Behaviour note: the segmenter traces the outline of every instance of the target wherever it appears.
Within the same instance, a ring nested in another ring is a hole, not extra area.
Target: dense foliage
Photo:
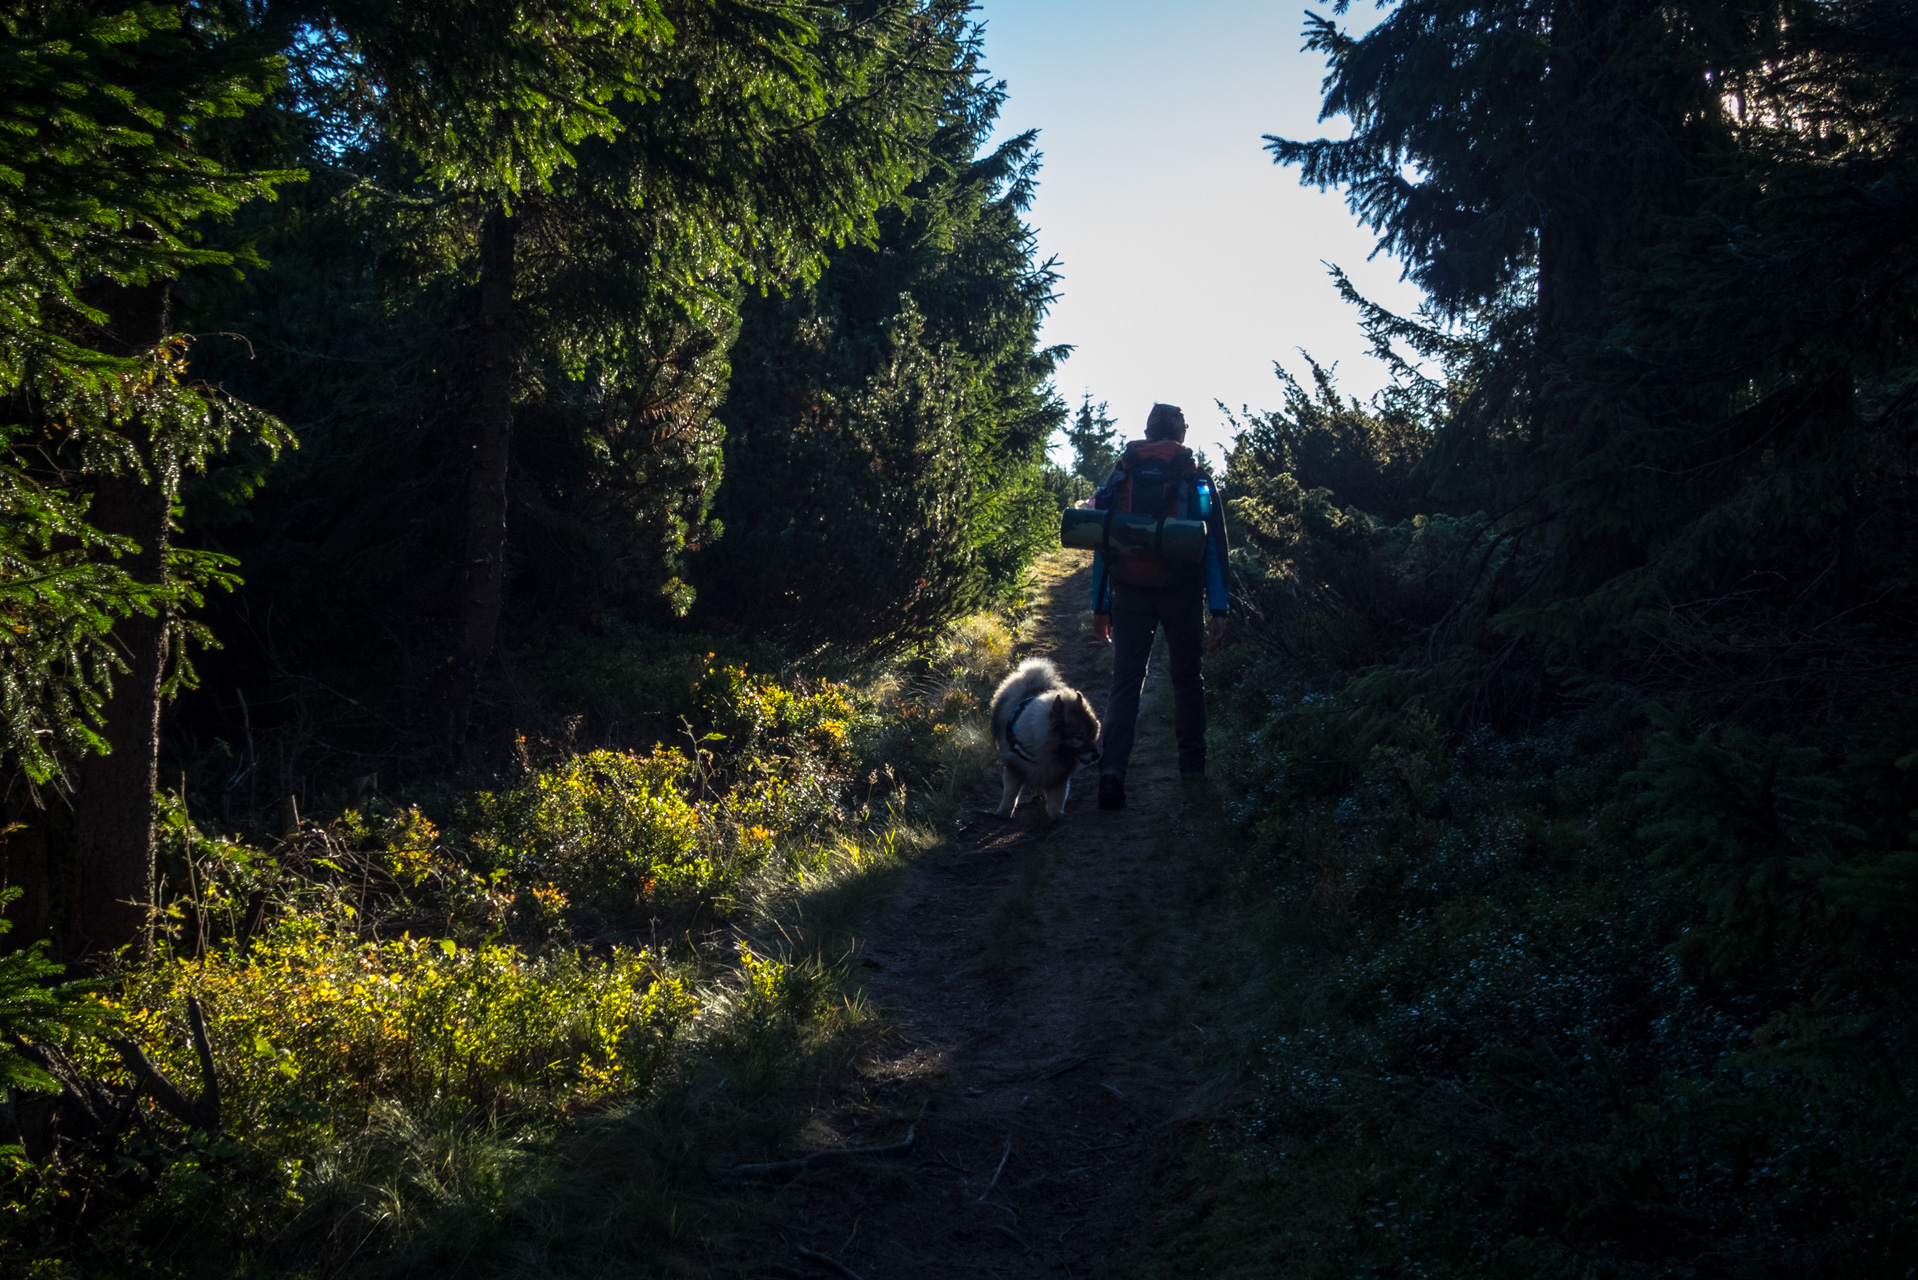
[[[1106,477],[1116,431],[1090,395],[1069,415],[1037,333],[1058,281],[1025,223],[1039,158],[1031,133],[989,146],[1002,102],[964,0],[160,0],[0,3],[0,761],[6,777],[0,971],[0,1274],[267,1273],[466,1264],[480,1238],[560,1232],[538,1199],[567,1163],[616,1146],[631,1202],[605,1214],[670,1272],[692,1216],[724,1220],[707,1153],[773,1150],[872,1021],[835,991],[844,923],[964,791],[1008,636],[976,611],[1013,605],[1058,512]],[[1364,405],[1316,366],[1240,429],[1223,474],[1248,625],[1210,670],[1229,806],[1189,817],[1191,1009],[1213,1006],[1228,1100],[1150,1242],[1187,1265],[1259,1275],[1906,1276],[1918,1248],[1911,1095],[1918,1006],[1918,624],[1908,604],[1918,563],[1918,13],[1904,0],[1395,2],[1362,37],[1310,16],[1345,139],[1268,143],[1311,184],[1339,187],[1430,299],[1418,317],[1390,315],[1343,286],[1397,383]]]
[[[498,1215],[512,1169],[587,1114],[614,1108],[660,1130],[662,1153],[701,1143],[674,1100],[731,1082],[728,1142],[777,1142],[800,1074],[821,1078],[867,1015],[827,1004],[841,923],[964,785],[983,687],[1008,654],[997,624],[960,619],[1012,601],[1049,532],[1041,453],[1058,416],[1036,332],[1055,284],[1024,223],[1038,161],[1031,136],[985,150],[1003,94],[980,66],[980,32],[961,0],[38,1],[0,7],[0,532],[0,933],[0,1074],[0,1274],[255,1273],[398,1257],[456,1210]],[[728,541],[714,507],[731,479],[733,513],[795,511],[803,467],[774,460],[788,402],[830,406],[849,451],[815,459],[838,529],[923,551],[877,575],[768,558],[743,513],[730,568],[694,569]],[[890,665],[909,652],[927,705],[895,698]],[[674,1222],[695,1191],[661,1183],[660,1203]],[[782,619],[754,599],[815,589]],[[824,639],[844,653],[796,661],[791,643]]]
[[[546,689],[516,677],[551,648],[590,635],[618,647],[635,627],[669,628],[710,589],[706,625],[730,621],[754,594],[722,571],[693,573],[701,556],[755,568],[753,521],[716,517],[715,500],[755,511],[768,478],[747,461],[765,380],[789,377],[777,355],[739,324],[780,298],[809,299],[911,243],[915,263],[880,291],[871,325],[892,314],[907,289],[934,328],[909,364],[962,397],[966,428],[952,439],[905,444],[912,431],[888,412],[872,448],[905,450],[914,482],[980,493],[939,540],[943,554],[984,568],[915,608],[916,578],[870,585],[872,613],[831,637],[858,646],[892,639],[902,610],[919,618],[913,639],[1006,590],[1034,550],[1028,533],[997,550],[996,494],[1021,492],[1034,430],[1045,433],[1045,362],[1032,348],[1045,285],[1026,286],[1031,248],[1013,192],[995,193],[1008,160],[975,159],[998,100],[977,69],[977,44],[960,5],[775,6],[697,1],[661,8],[671,36],[652,38],[551,172],[532,173],[493,204],[438,181],[424,151],[381,130],[385,99],[338,103],[332,65],[303,68],[319,106],[294,112],[326,163],[300,207],[261,229],[276,268],[245,291],[205,299],[204,325],[247,333],[256,357],[228,351],[226,381],[297,426],[303,449],[270,479],[245,522],[206,529],[253,568],[233,608],[231,683],[277,705],[275,728],[300,707],[346,747],[390,740],[394,721],[433,744],[444,699],[472,696],[495,751],[509,728],[564,713]],[[983,348],[954,348],[937,326],[961,322],[928,282],[951,279],[970,305],[1007,309]],[[801,399],[865,398],[875,368],[839,376],[839,362],[790,374]],[[488,277],[487,245],[511,244],[511,355],[492,355],[487,279],[507,289],[505,256]],[[344,16],[327,52],[352,69],[381,56]],[[500,455],[480,475],[474,422],[497,409]],[[233,703],[205,709],[205,730],[233,742],[242,727]],[[845,522],[882,518],[879,494],[841,494]],[[486,372],[510,358],[512,377],[489,410]],[[774,570],[776,592],[818,575],[788,563]],[[497,616],[498,656],[484,637],[487,607]]]
[[[733,386],[720,415],[727,425],[724,475],[717,510],[727,533],[707,559],[702,579],[724,613],[802,643],[919,641],[1001,593],[1054,537],[1054,511],[1041,486],[1044,447],[1064,416],[1048,381],[1058,354],[1035,347],[1056,278],[1050,266],[1034,264],[1032,239],[1020,218],[1032,196],[1037,164],[1034,134],[1022,134],[982,154],[1004,93],[969,86],[948,99],[931,143],[935,164],[885,216],[875,244],[846,252],[802,295],[760,299],[746,309]]]
[[[458,1264],[478,1231],[504,1232],[514,1204],[538,1197],[580,1123],[602,1112],[632,1127],[625,1173],[659,1201],[659,1216],[630,1224],[661,1260],[707,1247],[672,1224],[727,1208],[703,1175],[709,1148],[771,1149],[806,1117],[788,1096],[842,1069],[870,1014],[832,998],[844,927],[972,784],[984,729],[978,708],[1011,656],[1005,630],[982,623],[925,652],[920,702],[897,699],[890,684],[789,686],[734,666],[703,671],[689,750],[579,752],[527,742],[517,769],[438,825],[418,808],[375,799],[261,847],[219,835],[171,797],[162,816],[167,898],[154,954],[101,984],[46,985],[58,971],[37,948],[0,958],[0,1020],[27,1043],[4,1057],[16,1143],[0,1150],[0,1274],[307,1272],[314,1265],[403,1269],[427,1256]]]
[[[1230,902],[1201,982],[1246,1028],[1231,1044],[1238,1100],[1186,1177],[1157,1243],[1220,1271],[1314,1275],[1905,1276],[1917,1251],[1910,1102],[1916,961],[1909,924],[1918,714],[1909,678],[1918,650],[1905,587],[1918,543],[1909,515],[1918,363],[1912,10],[1892,3],[1461,6],[1405,0],[1362,38],[1315,17],[1307,38],[1330,58],[1326,111],[1352,119],[1350,139],[1270,144],[1310,182],[1339,185],[1431,298],[1415,320],[1353,301],[1400,382],[1371,406],[1288,379],[1283,408],[1244,423],[1226,475],[1256,622],[1254,643],[1214,661],[1239,797],[1207,869]]]
[[[980,69],[978,31],[958,0],[761,4],[757,0],[233,5],[17,5],[5,15],[6,282],[0,298],[1,495],[0,716],[22,917],[72,954],[146,942],[139,903],[153,899],[153,794],[164,772],[202,810],[263,830],[280,796],[344,804],[382,769],[388,786],[506,764],[515,730],[545,731],[622,699],[580,689],[550,657],[664,673],[715,644],[684,621],[697,602],[692,563],[726,542],[714,513],[732,423],[735,510],[790,509],[801,479],[750,462],[787,430],[768,394],[837,406],[864,453],[826,466],[858,477],[893,459],[885,485],[836,492],[825,508],[843,530],[922,539],[924,556],[867,580],[845,565],[842,600],[812,599],[791,618],[837,618],[829,637],[755,613],[755,598],[823,580],[803,559],[768,560],[747,517],[700,630],[751,620],[761,633],[729,650],[763,659],[768,636],[895,651],[1012,592],[1045,539],[1039,457],[1056,415],[1035,333],[1053,287],[1022,220],[1037,165],[1030,136],[981,155],[1003,94]],[[640,693],[585,732],[644,750],[671,728],[675,707]],[[793,363],[802,312],[848,314],[829,357]],[[196,672],[191,652],[212,640],[224,648]],[[163,740],[160,706],[207,679],[169,715]]]

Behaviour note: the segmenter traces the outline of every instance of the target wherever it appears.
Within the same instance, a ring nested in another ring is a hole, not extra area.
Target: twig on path
[[[1005,1141],[1005,1145],[1001,1160],[986,1190],[978,1199],[977,1203],[985,1203],[987,1197],[996,1185],[1009,1157],[1012,1146],[1010,1136]]]
[[[863,1280],[858,1274],[841,1262],[827,1254],[797,1245],[795,1249],[800,1256],[832,1271],[849,1280]]]
[[[860,1223],[860,1219],[856,1217],[849,1235],[838,1252],[843,1255],[853,1242],[856,1237]]]
[[[911,1149],[916,1141],[916,1124],[909,1127],[905,1138],[898,1143],[852,1148],[830,1148],[790,1160],[736,1165],[732,1171],[736,1175],[746,1177],[767,1177],[799,1173],[811,1167],[858,1156],[901,1154]]]
[[[1114,1086],[1109,1083],[1102,1082],[1101,1086],[1122,1100],[1129,1100],[1126,1095]]]
[[[972,1171],[965,1167],[954,1162],[941,1151],[934,1151],[941,1162],[964,1175],[970,1176]]]

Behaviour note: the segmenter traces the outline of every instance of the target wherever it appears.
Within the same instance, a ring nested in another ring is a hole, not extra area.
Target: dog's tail
[[[995,721],[1010,714],[1010,709],[1029,697],[1063,685],[1063,681],[1056,667],[1051,661],[1041,658],[1030,658],[1021,664],[1004,680],[995,693],[992,703]]]

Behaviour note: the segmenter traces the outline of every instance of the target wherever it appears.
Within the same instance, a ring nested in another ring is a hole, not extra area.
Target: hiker
[[[1142,687],[1156,630],[1165,629],[1175,703],[1175,729],[1181,777],[1203,777],[1206,760],[1206,726],[1200,648],[1215,649],[1223,642],[1230,605],[1231,579],[1223,511],[1215,485],[1183,443],[1188,427],[1179,407],[1155,403],[1147,419],[1144,440],[1127,443],[1110,479],[1091,500],[1094,508],[1204,521],[1207,535],[1202,560],[1179,564],[1157,555],[1095,555],[1093,605],[1096,635],[1114,645],[1113,679],[1105,713],[1098,801],[1100,809],[1123,809],[1125,773],[1133,746]],[[1210,611],[1209,631],[1202,623],[1205,609]]]

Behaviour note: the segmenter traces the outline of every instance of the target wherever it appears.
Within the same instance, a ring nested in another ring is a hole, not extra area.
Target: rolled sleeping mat
[[[1173,518],[1160,519],[1142,514],[1073,508],[1063,512],[1061,540],[1065,547],[1100,550],[1106,549],[1108,536],[1107,521],[1110,516],[1110,553],[1116,555],[1157,555],[1168,561],[1193,563],[1203,559],[1206,540],[1206,527],[1204,521]]]

